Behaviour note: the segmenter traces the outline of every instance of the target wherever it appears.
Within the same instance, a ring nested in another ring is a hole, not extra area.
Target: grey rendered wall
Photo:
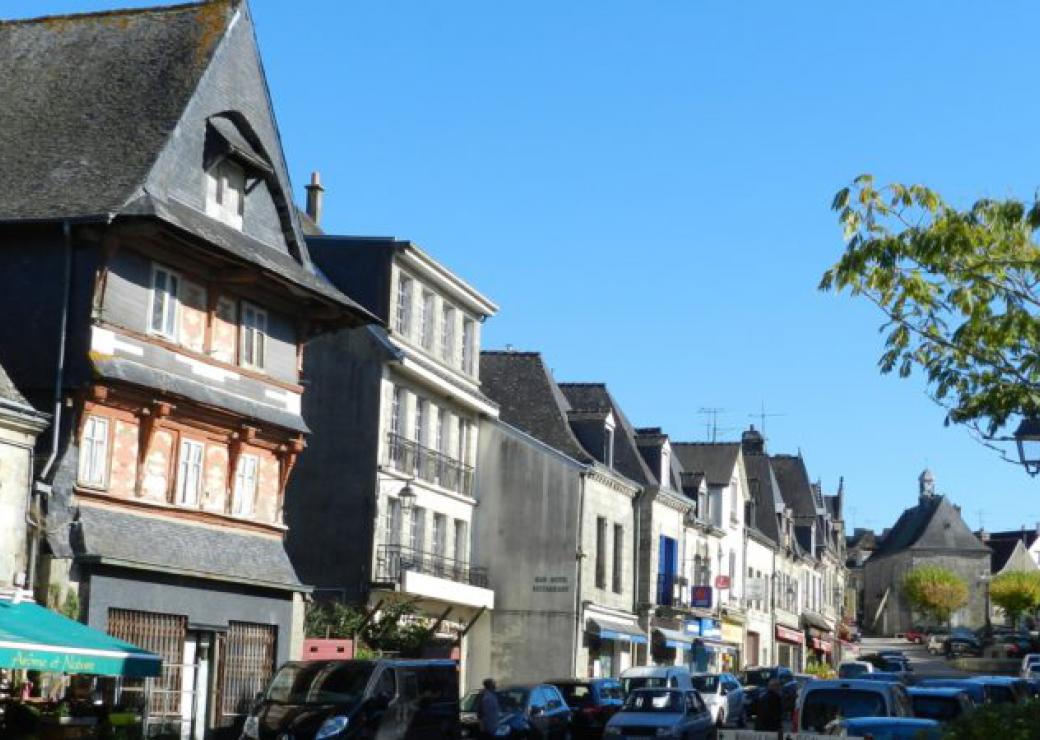
[[[500,681],[538,681],[553,676],[573,676],[576,622],[574,585],[576,567],[578,502],[581,483],[581,466],[499,421],[481,422],[478,463],[476,471],[476,497],[481,504],[475,514],[473,560],[488,567],[496,605],[490,616],[490,646],[471,642],[471,651],[485,650],[490,657],[488,671]],[[478,680],[484,676],[472,675],[470,680]]]
[[[147,333],[151,294],[152,260],[140,253],[124,249],[118,252],[110,264],[101,315],[102,321],[140,333]],[[297,382],[295,329],[286,317],[268,311],[268,338],[265,371],[270,377],[288,382]],[[232,293],[227,292],[228,297],[239,298]],[[194,277],[189,274],[184,277],[190,280]]]
[[[301,580],[318,589],[339,589],[348,600],[362,599],[367,592],[373,532],[382,357],[370,328],[360,328],[323,336],[309,343],[305,348],[303,414],[312,432],[290,480],[285,501],[285,516],[288,527],[287,550]]]
[[[290,659],[291,633],[293,610],[292,594],[288,592],[250,590],[232,585],[128,570],[110,570],[92,573],[89,581],[88,624],[102,630],[107,629],[108,609],[117,608],[186,616],[190,626],[225,628],[233,621],[278,626],[277,659],[278,664]]]

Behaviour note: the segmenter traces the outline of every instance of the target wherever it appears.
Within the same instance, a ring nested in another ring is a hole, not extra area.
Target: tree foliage
[[[941,624],[948,623],[953,612],[967,604],[968,600],[968,588],[966,582],[954,572],[938,566],[921,566],[911,569],[906,575],[902,583],[902,592],[913,609],[931,615]]]
[[[1011,619],[1013,624],[1017,624],[1018,619],[1022,614],[1031,612],[1040,607],[1040,571],[1011,571],[994,577],[990,584],[989,591],[992,602],[1003,609]]]
[[[334,601],[310,603],[305,615],[305,633],[308,638],[359,639],[363,646],[377,653],[391,653],[409,657],[417,656],[431,637],[429,620],[418,616],[415,607],[406,602],[396,602],[382,606],[376,614],[370,618],[367,611],[361,607]]]
[[[947,409],[947,422],[968,424],[983,440],[992,438],[1015,417],[1040,413],[1040,249],[1034,239],[1040,220],[1040,199],[1028,204],[1015,200],[981,199],[965,211],[948,205],[936,192],[920,185],[892,184],[877,188],[871,175],[862,175],[836,194],[833,203],[848,246],[838,262],[825,272],[819,289],[847,292],[867,299],[883,312],[884,348],[879,361],[881,372],[909,376],[915,368],[924,372],[934,399]]]

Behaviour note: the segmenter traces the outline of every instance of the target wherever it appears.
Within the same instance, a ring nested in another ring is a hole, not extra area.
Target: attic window
[[[238,164],[227,159],[222,159],[208,171],[207,184],[206,213],[238,229],[242,229],[245,206],[245,172]]]
[[[251,142],[242,129],[229,117],[222,115],[209,118],[207,124],[204,164],[207,174],[206,213],[238,229],[242,229],[246,196],[254,187],[273,173],[273,169],[266,154]]]

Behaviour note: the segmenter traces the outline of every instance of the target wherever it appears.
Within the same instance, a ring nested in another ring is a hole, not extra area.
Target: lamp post
[[[1030,476],[1036,477],[1040,471],[1040,417],[1030,416],[1024,418],[1014,433],[1013,437],[1016,443],[1020,462]]]
[[[414,508],[417,497],[411,485],[411,480],[407,480],[398,494],[398,498],[403,513],[408,514]]]
[[[979,582],[983,584],[984,589],[985,623],[985,627],[987,635],[992,634],[992,629],[990,613],[991,612],[990,603],[990,592],[989,588],[991,579],[990,573],[983,571],[979,576]]]

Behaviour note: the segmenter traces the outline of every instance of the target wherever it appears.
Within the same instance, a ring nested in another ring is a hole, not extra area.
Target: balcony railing
[[[378,547],[376,567],[376,580],[385,583],[400,583],[403,575],[406,571],[416,572],[482,588],[489,588],[487,569],[473,566],[467,562],[453,559],[438,553],[424,552],[400,545],[382,545]]]
[[[457,460],[395,433],[388,433],[388,459],[396,470],[412,475],[422,480],[465,495],[471,495],[473,482],[473,468]]]

